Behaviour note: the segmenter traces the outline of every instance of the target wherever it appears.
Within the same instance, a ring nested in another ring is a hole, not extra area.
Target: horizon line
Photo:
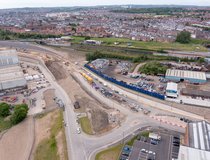
[[[181,6],[179,7],[183,6],[187,6],[185,7],[189,6],[190,8],[190,6],[195,7],[210,7],[210,5],[201,5],[185,4],[108,4],[106,5],[83,5],[67,6],[53,6],[49,7],[45,6],[44,7],[40,6],[36,6],[32,7],[33,6],[26,7],[28,6],[18,7],[4,8],[0,8],[0,10],[15,9],[28,9],[43,8],[69,8],[82,7],[86,8],[84,7],[99,7],[114,6]]]

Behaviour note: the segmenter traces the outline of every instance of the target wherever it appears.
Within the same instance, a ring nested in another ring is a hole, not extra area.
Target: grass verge
[[[146,131],[142,132],[139,134],[130,139],[126,144],[126,145],[133,146],[133,145],[135,141],[136,140],[142,136],[145,137],[149,137],[149,131]]]
[[[93,133],[90,121],[88,117],[83,117],[79,119],[79,121],[81,125],[82,130],[87,134],[92,135]]]
[[[51,125],[50,132],[50,137],[43,140],[39,143],[36,149],[35,156],[34,155],[34,160],[59,160],[60,158],[59,154],[58,153],[58,148],[59,146],[57,145],[56,136],[60,133],[58,132],[62,132],[62,138],[61,136],[63,148],[62,152],[64,152],[64,159],[66,160],[68,159],[67,148],[66,140],[65,135],[65,129],[63,126],[63,115],[61,110],[57,111],[54,113],[59,114],[57,116],[54,120],[53,124]],[[46,115],[42,115],[41,118],[42,118],[47,115],[46,113]]]
[[[123,144],[119,144],[119,145],[112,147],[103,151],[98,153],[96,156],[95,160],[118,160],[119,156],[123,146]]]
[[[59,160],[59,155],[57,153],[57,145],[56,140],[54,136],[52,136],[48,139],[46,139],[41,142],[38,146],[37,151],[36,149],[35,160]]]
[[[0,132],[1,132],[12,127],[12,124],[10,120],[5,120],[5,118],[1,117],[0,118]]]

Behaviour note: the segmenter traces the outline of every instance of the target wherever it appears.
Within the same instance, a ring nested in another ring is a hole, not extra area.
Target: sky
[[[76,6],[86,6],[105,5],[114,5],[133,4],[146,5],[151,4],[155,5],[162,4],[167,4],[186,5],[195,5],[206,6],[210,6],[210,0],[0,0],[0,8],[12,8],[31,7],[59,7],[63,6],[67,7]]]

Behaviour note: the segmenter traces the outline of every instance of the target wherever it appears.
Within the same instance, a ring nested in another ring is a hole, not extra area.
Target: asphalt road
[[[58,98],[62,99],[65,104],[64,118],[67,125],[66,130],[67,147],[68,149],[69,159],[74,160],[88,160],[93,159],[95,154],[99,151],[113,144],[122,140],[123,138],[134,134],[135,131],[143,127],[147,126],[151,126],[156,127],[160,126],[170,130],[174,130],[184,132],[184,130],[170,125],[165,124],[161,124],[154,120],[149,117],[142,114],[138,114],[131,112],[128,108],[126,111],[127,113],[127,117],[125,122],[121,124],[121,126],[104,135],[100,136],[90,136],[83,134],[77,134],[76,129],[78,128],[78,124],[76,122],[76,116],[73,110],[73,105],[70,99],[66,93],[63,89],[55,80],[46,68],[45,66],[40,66],[42,71],[48,78],[50,82],[56,90],[56,94]],[[39,49],[34,48],[34,45],[26,43],[16,42],[4,42],[0,41],[0,47],[12,46],[26,48],[31,50],[42,51],[43,47]],[[119,106],[117,107],[123,107],[119,110],[125,110],[124,106]],[[55,51],[56,55],[59,52]],[[106,99],[108,101],[112,100]],[[52,49],[50,52],[52,53]]]

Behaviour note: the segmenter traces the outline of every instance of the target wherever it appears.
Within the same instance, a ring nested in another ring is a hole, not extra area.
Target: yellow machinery
[[[84,73],[81,73],[82,76],[90,83],[94,82],[93,81],[93,79],[89,76]]]

